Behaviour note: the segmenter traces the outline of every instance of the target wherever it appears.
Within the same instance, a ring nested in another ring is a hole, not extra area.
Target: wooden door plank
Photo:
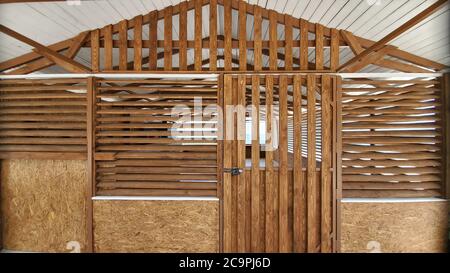
[[[237,167],[243,170],[243,173],[237,177],[237,196],[237,247],[237,251],[244,254],[246,251],[246,225],[250,224],[249,219],[250,215],[245,214],[247,211],[246,206],[247,202],[245,178],[246,160],[246,147],[245,143],[246,135],[246,113],[245,109],[246,105],[246,76],[241,74],[238,78],[238,88],[237,95],[238,99],[237,106],[237,118],[236,122],[237,126]]]
[[[231,173],[225,172],[223,175],[223,201],[224,205],[223,210],[224,223],[223,228],[224,235],[223,242],[223,249],[225,253],[232,252],[232,237],[233,239],[232,228],[233,223],[232,214],[232,203],[234,200],[232,199],[231,184],[232,178]],[[224,95],[224,112],[225,110],[224,121],[225,138],[224,141],[224,151],[230,151],[232,150],[232,135],[230,135],[230,131],[232,124],[232,117],[233,113],[230,108],[232,105],[232,83],[233,79],[231,75],[224,75],[224,90],[223,88]],[[232,168],[232,153],[224,152],[224,156],[223,163],[225,169]]]
[[[289,195],[288,174],[288,112],[287,110],[288,106],[287,83],[287,77],[283,75],[284,76],[280,76],[279,95],[280,120],[279,133],[280,138],[279,141],[279,159],[280,163],[279,170],[279,252],[286,253],[292,251],[290,248],[291,240],[289,237],[288,214]]]
[[[308,160],[307,165],[307,228],[308,232],[307,239],[307,249],[308,253],[313,253],[317,251],[318,242],[316,236],[317,227],[315,223],[316,215],[317,200],[316,169],[316,107],[316,94],[315,90],[316,86],[316,75],[307,75],[307,135],[308,139],[307,148],[308,148],[307,153]]]
[[[164,71],[168,71],[172,70],[172,12],[172,6],[169,6],[164,9]]]
[[[332,225],[331,220],[332,188],[331,174],[330,170],[332,166],[331,164],[332,158],[331,152],[332,150],[332,122],[331,99],[331,78],[327,75],[322,75],[321,106],[321,122],[322,144],[321,151],[322,155],[321,166],[321,237],[321,253],[327,253],[331,252],[331,239]]]
[[[294,161],[293,172],[294,181],[293,190],[294,195],[293,198],[293,227],[294,231],[293,244],[293,251],[296,253],[303,253],[306,249],[306,237],[307,233],[306,226],[306,198],[305,183],[303,179],[302,146],[302,92],[301,94],[302,77],[298,75],[294,75],[293,98],[293,103],[294,107],[293,112],[294,117],[293,124],[294,129],[293,134],[294,141],[293,146]]]
[[[273,128],[273,89],[274,81],[272,75],[268,75],[266,78],[266,90],[265,94],[266,106],[266,149],[265,153],[266,167],[265,177],[266,189],[265,200],[266,205],[265,230],[266,230],[265,237],[265,251],[269,253],[276,252],[278,251],[277,243],[278,233],[275,224],[277,221],[275,209],[275,202],[277,202],[276,193],[279,191],[275,188],[274,181],[274,172],[273,161],[274,157]]]
[[[259,76],[252,76],[252,133],[251,160],[252,164],[251,171],[251,208],[252,206],[251,215],[252,222],[251,241],[252,243],[251,252],[258,252],[262,251],[260,233],[261,226],[260,211],[260,150],[259,141],[260,137],[259,130],[259,121],[260,117],[259,113],[260,97],[260,80]]]

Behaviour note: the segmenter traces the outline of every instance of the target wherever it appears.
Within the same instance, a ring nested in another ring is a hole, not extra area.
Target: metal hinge
[[[225,168],[224,171],[225,173],[229,173],[233,176],[237,176],[243,173],[243,169],[238,168],[234,167],[235,168]]]

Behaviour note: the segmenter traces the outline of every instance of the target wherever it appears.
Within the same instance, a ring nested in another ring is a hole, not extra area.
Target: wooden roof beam
[[[34,47],[34,51],[47,58],[53,62],[59,65],[65,69],[70,72],[77,73],[85,73],[90,72],[90,69],[80,64],[64,55],[61,54],[21,34],[11,29],[10,29],[3,25],[0,25],[0,31],[7,35],[31,46]]]
[[[360,53],[337,69],[342,72],[343,70],[359,61],[361,61],[375,51],[378,51],[388,43],[407,31],[411,28],[424,20],[441,8],[444,4],[448,3],[448,0],[440,0],[428,8],[392,32],[368,48],[364,51]]]

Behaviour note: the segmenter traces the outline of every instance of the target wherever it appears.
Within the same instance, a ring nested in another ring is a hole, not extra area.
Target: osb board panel
[[[371,252],[396,253],[414,253],[445,252],[447,239],[447,202],[444,201],[440,202],[391,203],[342,203],[341,252],[356,252],[360,253]]]
[[[143,201],[129,200],[94,200],[94,246],[96,252],[136,252],[140,253],[183,252],[218,252],[219,246],[219,201],[183,201],[175,200],[165,201],[147,200]]]
[[[4,160],[1,164],[1,201],[3,232],[3,240],[4,248],[10,250],[40,252],[63,252],[78,251],[78,243],[82,252],[85,248],[86,242],[85,186],[87,181],[86,161],[56,160]]]

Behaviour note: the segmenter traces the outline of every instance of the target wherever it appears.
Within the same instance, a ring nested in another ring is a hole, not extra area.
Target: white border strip
[[[119,73],[117,74],[39,74],[17,75],[0,75],[0,80],[15,79],[65,79],[70,78],[77,79],[82,78],[95,77],[109,79],[147,79],[152,78],[175,79],[189,79],[193,78],[200,79],[213,79],[218,77],[218,74],[157,74],[151,73],[153,74],[125,74]]]
[[[398,78],[431,78],[440,77],[444,74],[442,73],[340,73],[342,74],[337,73],[336,75],[340,76],[345,79],[346,78]]]
[[[93,201],[219,201],[219,199],[215,197],[145,197],[123,196],[97,196],[92,198]]]
[[[127,74],[121,73],[113,74],[115,73],[101,73],[97,74],[94,73],[90,74],[39,74],[17,75],[0,75],[0,80],[15,79],[53,79],[82,78],[95,77],[109,79],[149,79],[154,78],[175,79],[189,79],[193,78],[200,79],[213,79],[218,77],[218,74],[205,74],[201,73],[195,74],[179,74],[175,73],[169,74],[159,73],[139,74],[131,73]],[[326,73],[328,72],[318,73],[312,71],[309,73],[316,74],[338,75],[344,78],[393,78],[391,77],[400,78],[433,78],[442,76],[444,73]],[[299,72],[299,74],[309,74],[305,72]],[[267,74],[276,75],[276,73],[265,73]],[[295,72],[287,74],[296,74]],[[235,74],[239,76],[243,74]],[[285,74],[278,74],[281,75],[287,75]]]
[[[343,203],[414,203],[433,202],[444,202],[448,201],[446,199],[438,198],[345,198],[340,201]]]

